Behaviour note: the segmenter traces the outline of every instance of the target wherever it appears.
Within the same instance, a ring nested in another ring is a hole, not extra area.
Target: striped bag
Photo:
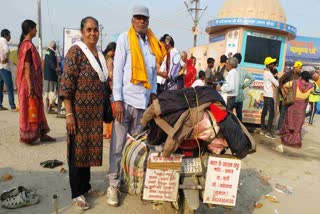
[[[145,132],[134,138],[128,134],[127,141],[123,151],[123,156],[121,161],[121,165],[123,172],[124,177],[126,182],[128,186],[128,193],[133,195],[135,194],[141,196],[143,191],[144,178],[146,166],[146,160],[148,156],[148,149],[146,144],[147,140],[147,135]]]

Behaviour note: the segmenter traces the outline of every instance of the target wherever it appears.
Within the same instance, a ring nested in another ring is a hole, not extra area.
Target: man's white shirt
[[[4,60],[9,58],[10,50],[8,45],[8,41],[5,38],[1,37],[0,38],[0,69],[7,69],[8,71],[8,63],[2,64],[1,61],[5,61]]]

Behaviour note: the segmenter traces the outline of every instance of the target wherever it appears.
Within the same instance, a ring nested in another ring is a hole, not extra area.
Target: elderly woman
[[[26,20],[21,24],[22,32],[18,49],[18,54],[17,75],[16,80],[17,84],[19,105],[20,106],[19,115],[20,137],[20,142],[28,144],[32,144],[40,138],[40,142],[51,142],[56,140],[46,134],[50,131],[47,123],[44,111],[44,106],[42,98],[43,86],[43,78],[41,68],[41,59],[35,46],[33,45],[32,40],[36,35],[37,32],[36,27],[36,23],[31,20]],[[37,110],[37,121],[31,121],[28,117],[28,108],[31,102],[34,103]]]
[[[84,196],[89,195],[100,196],[102,194],[92,189],[90,182],[90,166],[102,166],[103,138],[103,109],[104,99],[108,96],[105,92],[108,76],[105,59],[101,51],[98,50],[96,45],[98,41],[99,37],[98,21],[92,17],[86,17],[81,22],[81,27],[82,41],[76,42],[69,50],[65,59],[64,72],[61,78],[59,94],[64,101],[66,112],[66,120],[68,152],[69,175],[72,197],[76,206],[82,210],[91,208]]]

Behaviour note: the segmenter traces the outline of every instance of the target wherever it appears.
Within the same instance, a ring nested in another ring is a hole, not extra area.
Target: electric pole
[[[102,46],[103,40],[102,36],[103,38],[103,31],[104,27],[100,24],[99,25],[99,34],[100,44],[100,48],[101,52],[103,48]]]
[[[206,6],[204,9],[199,8],[199,6],[200,0],[190,0],[189,3],[189,4],[185,1],[184,2],[189,13],[192,18],[194,24],[192,28],[192,32],[194,37],[193,42],[193,46],[194,48],[197,44],[197,35],[199,30],[198,29],[198,24],[200,19],[207,8]],[[202,13],[199,17],[199,11],[202,11]],[[194,7],[189,5],[191,5],[194,3]]]
[[[39,37],[38,43],[39,53],[41,60],[42,58],[42,34],[41,29],[42,31],[41,24],[41,0],[37,0],[37,13],[38,17],[37,15],[38,22],[37,20],[38,25],[37,23],[38,39]]]

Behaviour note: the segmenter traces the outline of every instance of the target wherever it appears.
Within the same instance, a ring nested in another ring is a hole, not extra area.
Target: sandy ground
[[[210,209],[203,206],[195,213],[255,213],[259,214],[282,213],[320,213],[320,209],[317,203],[320,186],[320,142],[319,137],[320,116],[316,115],[314,126],[305,124],[303,130],[303,148],[298,150],[286,148],[284,153],[278,153],[272,149],[280,140],[270,140],[258,134],[254,134],[258,148],[257,152],[243,159],[236,207],[228,209],[218,207]],[[63,168],[68,169],[66,162],[65,120],[57,118],[53,115],[46,115],[51,130],[50,135],[57,138],[57,142],[48,144],[39,143],[31,146],[19,143],[18,114],[10,111],[0,111],[0,176],[8,173],[12,175],[13,179],[9,181],[0,181],[0,192],[7,189],[20,185],[36,190],[42,199],[39,204],[14,210],[0,208],[0,213],[13,213],[26,214],[33,213],[40,214],[53,213],[52,195],[57,193],[60,213],[82,213],[74,208],[70,196],[68,173],[60,173],[61,166],[53,169],[41,168],[40,162],[51,159],[57,159],[64,162]],[[121,206],[117,208],[107,206],[105,196],[100,198],[89,198],[92,208],[85,213],[176,213],[169,204],[157,206],[142,202],[137,196],[121,195]],[[108,167],[108,161],[109,141],[104,140],[104,157],[103,166],[92,168],[92,186],[100,190],[106,190],[106,174]],[[276,184],[286,185],[293,188],[293,194],[278,193],[274,188]],[[263,197],[267,194],[277,196],[279,203],[270,202]],[[254,207],[255,202],[259,202],[263,205],[260,209]],[[7,106],[6,94],[3,106]]]

